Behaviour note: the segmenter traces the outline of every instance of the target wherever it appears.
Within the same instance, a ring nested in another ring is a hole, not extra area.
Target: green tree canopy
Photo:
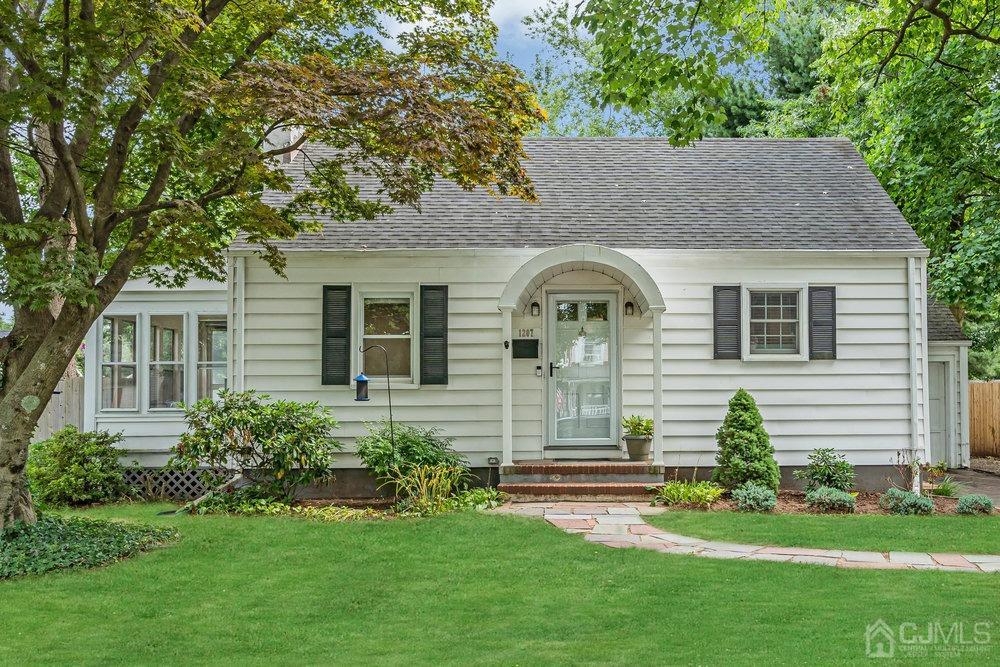
[[[0,299],[15,307],[13,332],[0,342],[0,528],[10,519],[34,517],[22,475],[29,437],[55,385],[91,324],[130,276],[147,275],[160,284],[179,285],[192,276],[222,279],[226,246],[239,235],[261,247],[261,256],[280,272],[283,259],[269,242],[311,228],[318,213],[341,219],[371,219],[395,205],[416,206],[435,176],[499,194],[533,198],[532,186],[521,166],[521,137],[542,118],[533,94],[516,69],[495,59],[495,28],[487,17],[488,0],[181,0],[158,2],[24,0],[0,4]],[[291,190],[280,161],[318,141],[338,150],[318,162],[287,205],[275,207],[261,200],[263,190]],[[360,172],[382,184],[377,199],[364,199],[350,179]],[[394,49],[382,45],[388,20],[419,26],[399,36]],[[271,141],[282,133],[289,141]]]

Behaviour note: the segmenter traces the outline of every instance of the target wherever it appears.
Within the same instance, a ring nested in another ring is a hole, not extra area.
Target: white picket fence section
[[[39,421],[33,438],[33,442],[44,440],[63,427],[71,425],[81,429],[83,424],[83,400],[84,380],[81,376],[76,378],[65,378],[59,383]]]

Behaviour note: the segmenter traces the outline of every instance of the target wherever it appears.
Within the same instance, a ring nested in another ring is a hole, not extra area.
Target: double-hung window
[[[150,315],[149,320],[149,350],[150,350],[148,375],[149,381],[149,409],[177,409],[184,403],[184,339],[185,317],[181,315]]]
[[[413,299],[411,294],[395,295],[363,294],[361,307],[362,311],[362,347],[367,348],[373,345],[379,345],[385,349],[385,353],[379,348],[370,349],[361,357],[361,371],[375,381],[388,375],[395,381],[412,382],[414,376],[413,351]]]
[[[137,366],[136,362],[137,320],[135,315],[105,316],[102,321],[101,334],[101,409],[122,409],[135,410],[137,406]]]
[[[784,354],[795,355],[800,353],[800,292],[796,290],[782,290],[776,291],[750,289],[749,294],[750,307],[749,322],[749,350],[751,354]]]
[[[211,316],[198,316],[197,399],[208,398],[217,398],[220,391],[226,389],[227,377],[227,356],[228,344],[227,323],[225,317]]]

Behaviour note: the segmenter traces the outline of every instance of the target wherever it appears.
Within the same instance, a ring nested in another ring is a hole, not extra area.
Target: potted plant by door
[[[625,433],[623,437],[628,450],[629,460],[634,461],[641,461],[648,460],[654,427],[653,420],[639,415],[633,415],[622,419],[622,426]]]

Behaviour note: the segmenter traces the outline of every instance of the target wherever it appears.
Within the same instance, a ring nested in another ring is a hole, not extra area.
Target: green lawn
[[[792,514],[762,514],[727,512],[670,511],[648,518],[648,522],[668,531],[690,536],[725,541],[767,545],[878,551],[901,551],[946,552],[972,554],[1000,554],[1000,517],[946,516],[824,515]]]
[[[283,518],[155,517],[163,506],[139,505],[93,510],[87,514],[175,524],[183,535],[177,544],[106,568],[0,582],[0,664],[488,664],[602,664],[863,662],[865,625],[881,617],[891,624],[988,621],[1000,628],[1000,576],[924,572],[856,571],[784,563],[723,561],[593,545],[535,519],[470,513],[393,522],[325,524]],[[1000,629],[989,655],[1000,660]],[[854,524],[844,523],[840,537],[847,542]]]

